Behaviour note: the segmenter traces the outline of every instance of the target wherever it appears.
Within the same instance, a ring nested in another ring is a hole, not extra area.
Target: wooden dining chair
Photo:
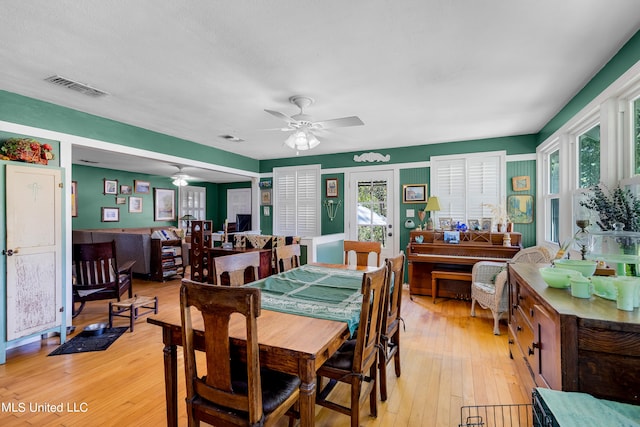
[[[355,252],[356,258],[356,266],[369,266],[369,254],[372,253],[376,254],[376,267],[380,266],[380,262],[381,246],[380,242],[372,242],[356,241],[344,240],[344,264],[349,264],[349,256],[350,252]]]
[[[387,286],[387,266],[363,274],[362,286],[361,290],[363,297],[359,324],[356,338],[346,341],[317,371],[317,385],[319,391],[316,398],[317,404],[350,416],[352,427],[359,427],[359,416],[360,398],[363,382],[369,383],[370,391],[362,396],[369,395],[370,411],[372,417],[377,417],[377,376],[380,335],[384,308],[385,295],[388,291]],[[350,408],[328,400],[328,396],[338,382],[350,384],[351,390]],[[322,384],[322,377],[330,378],[328,383],[323,389]]]
[[[73,244],[72,257],[75,269],[74,276],[74,282],[72,286],[73,298],[72,317],[76,317],[83,309],[87,301],[91,301],[116,298],[120,302],[120,297],[128,291],[128,298],[133,298],[132,285],[132,269],[136,261],[134,260],[127,261],[119,267],[117,263],[115,241],[96,243],[79,243]],[[75,304],[79,304],[77,310]]]
[[[222,256],[213,258],[214,278],[214,284],[218,285],[233,286],[240,286],[253,281],[258,280],[259,276],[260,258],[260,252],[248,252]]]
[[[393,258],[388,258],[384,261],[387,267],[387,279],[389,291],[386,296],[386,300],[382,323],[381,333],[379,361],[380,383],[380,393],[382,402],[387,400],[387,364],[393,359],[394,361],[396,377],[400,377],[401,373],[400,354],[400,322],[404,320],[401,317],[402,288],[404,281],[404,272],[405,256],[402,250],[399,255]]]
[[[201,421],[217,426],[245,425],[250,426],[272,426],[285,414],[295,418],[297,414],[292,409],[298,400],[301,381],[298,377],[260,367],[257,319],[260,315],[261,303],[259,288],[229,288],[183,280],[180,292],[180,302],[187,397],[186,396],[188,426],[198,426]],[[231,315],[236,313],[245,317],[246,341],[246,363],[241,362],[230,345],[229,330]],[[200,366],[196,363],[195,337],[192,316],[201,316],[203,328],[203,346],[206,356]]]
[[[275,248],[276,260],[276,265],[278,273],[287,271],[300,266],[300,244],[290,244],[292,245],[278,246]]]

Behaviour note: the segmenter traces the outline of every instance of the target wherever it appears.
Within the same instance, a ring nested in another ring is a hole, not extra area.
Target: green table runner
[[[349,270],[310,265],[305,265],[298,268],[262,279],[245,286],[253,287],[261,289],[261,307],[264,309],[330,320],[341,321],[347,323],[351,334],[358,328],[362,298],[361,290],[363,271]]]

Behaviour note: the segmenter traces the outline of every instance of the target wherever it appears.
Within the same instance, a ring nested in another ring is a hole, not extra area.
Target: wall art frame
[[[143,198],[141,197],[134,196],[130,196],[129,199],[128,209],[129,213],[142,213],[143,211]]]
[[[135,193],[144,194],[149,194],[150,192],[150,182],[148,181],[136,180],[134,182],[134,191]]]
[[[120,208],[116,207],[102,207],[101,210],[101,222],[119,222],[120,218]]]
[[[176,221],[175,198],[175,189],[154,188],[154,221]]]
[[[534,218],[534,201],[532,195],[510,195],[507,199],[507,210],[508,216],[511,222],[514,223],[528,224],[533,222]]]
[[[406,185],[403,185],[403,203],[426,203],[427,199],[427,184],[410,184]]]
[[[513,191],[526,191],[530,190],[530,177],[528,176],[517,176],[512,178],[512,185]]]
[[[103,194],[116,195],[118,194],[118,181],[104,178],[103,181]]]
[[[336,178],[326,178],[325,181],[326,197],[329,198],[337,198],[339,194],[338,189],[338,179]]]
[[[73,217],[77,217],[78,215],[78,205],[77,188],[78,184],[77,181],[72,181],[71,184],[71,216]]]

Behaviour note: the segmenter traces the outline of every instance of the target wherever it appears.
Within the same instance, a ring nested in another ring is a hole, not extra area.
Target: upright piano
[[[411,295],[431,295],[432,283],[431,272],[437,271],[466,272],[470,273],[474,264],[480,261],[492,261],[505,262],[512,258],[521,248],[521,234],[513,232],[507,233],[498,233],[483,231],[474,231],[460,232],[457,243],[445,242],[445,231],[419,231],[410,231],[410,239],[407,247],[408,271],[408,276]],[[453,298],[470,299],[470,281],[440,279],[438,289],[438,295]],[[505,234],[510,236],[510,246],[505,246]]]

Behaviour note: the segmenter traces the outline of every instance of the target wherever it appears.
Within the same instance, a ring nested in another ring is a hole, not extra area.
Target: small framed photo
[[[111,194],[115,195],[118,194],[118,181],[116,180],[103,179],[103,183],[104,185],[103,190],[103,194]]]
[[[272,205],[272,190],[270,189],[262,189],[260,194],[261,196],[261,205],[264,206]]]
[[[119,222],[119,208],[115,207],[102,207],[101,210],[101,221],[104,222]]]
[[[135,180],[134,183],[134,191],[135,193],[148,194],[150,193],[150,182],[148,181]]]
[[[326,197],[329,198],[333,198],[338,197],[338,179],[336,178],[329,178],[325,180],[326,190]]]
[[[530,190],[530,177],[528,176],[517,176],[512,178],[512,183],[513,191],[525,191]]]
[[[427,199],[427,184],[412,184],[408,185],[403,185],[403,203],[426,203]]]
[[[143,200],[142,197],[129,196],[129,202],[128,209],[129,213],[142,213]]]
[[[77,217],[78,215],[78,208],[77,187],[77,181],[72,181],[71,186],[71,213],[72,217]]]
[[[482,218],[480,224],[481,230],[484,231],[488,231],[488,232],[492,231],[493,225],[493,218]]]
[[[120,185],[120,194],[127,195],[133,194],[132,193],[132,187],[129,185]]]
[[[116,203],[117,205],[126,204],[126,197],[116,197]]]
[[[452,222],[453,222],[451,217],[443,217],[439,218],[439,225],[441,230],[451,230]]]
[[[459,243],[460,239],[460,232],[458,231],[445,231],[444,234],[444,242],[447,243],[455,244]]]
[[[175,208],[175,190],[171,189],[154,188],[154,221],[173,221],[176,219]]]
[[[469,230],[473,231],[477,231],[481,230],[480,221],[481,220],[475,219],[470,219],[469,221],[468,219],[468,224]]]

